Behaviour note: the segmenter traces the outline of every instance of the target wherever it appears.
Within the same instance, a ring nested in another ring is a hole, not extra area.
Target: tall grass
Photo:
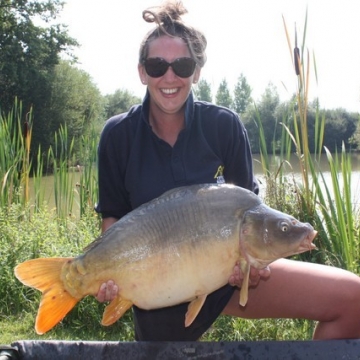
[[[45,151],[39,146],[34,167],[30,159],[30,151],[32,135],[32,111],[24,115],[21,102],[15,101],[13,110],[6,114],[0,114],[0,177],[1,183],[0,206],[5,208],[14,203],[20,203],[24,205],[28,203],[35,205],[34,209],[38,211],[43,205],[45,200],[45,193],[43,185],[44,170],[50,168],[54,183],[53,199],[58,217],[65,220],[70,216],[80,216],[85,213],[88,206],[93,207],[97,196],[97,184],[96,155],[99,136],[93,129],[79,139],[70,139],[68,133],[67,126],[61,126],[54,136],[54,145]],[[81,142],[80,154],[75,154],[75,141]],[[75,183],[75,172],[79,172],[79,182]],[[30,191],[30,177],[31,179],[33,192]]]
[[[55,203],[58,216],[62,219],[67,219],[68,216],[72,214],[74,199],[74,173],[68,171],[70,164],[74,157],[73,148],[74,150],[74,139],[69,140],[69,138],[66,125],[60,127],[59,131],[55,135],[54,147],[50,147],[48,154],[48,164],[52,161],[53,165],[54,187],[54,191]]]
[[[80,215],[85,214],[88,207],[93,208],[97,200],[98,188],[97,174],[95,166],[97,162],[97,155],[98,135],[94,127],[92,127],[88,136],[82,136],[80,140],[81,142],[81,148],[80,159],[82,166],[78,164],[77,168],[81,175],[79,183],[77,185],[77,190],[79,201],[79,205]]]
[[[24,123],[23,115],[22,104],[16,99],[12,110],[7,114],[0,114],[0,181],[1,179],[0,206],[6,206],[13,202],[21,202],[23,205],[29,198],[29,184],[28,180],[30,168],[30,162],[29,157],[31,137],[32,121],[32,112],[26,113],[26,120]],[[25,127],[23,128],[23,123]]]
[[[261,160],[267,185],[266,201],[271,205],[284,211],[291,212],[302,220],[309,222],[318,230],[319,234],[316,242],[319,249],[315,252],[302,254],[299,258],[338,266],[359,273],[360,269],[359,258],[359,241],[356,235],[359,227],[359,213],[354,208],[351,190],[351,168],[350,155],[343,146],[341,153],[332,154],[323,146],[325,119],[319,108],[316,109],[315,124],[315,153],[310,154],[309,147],[309,138],[307,114],[311,64],[310,55],[305,46],[307,19],[306,13],[302,47],[300,51],[297,45],[297,34],[295,28],[295,46],[291,44],[289,33],[284,18],[284,26],[297,83],[296,100],[288,117],[282,120],[282,139],[280,152],[275,154],[279,160],[280,165],[277,169],[273,170],[266,147],[265,136],[259,116],[257,120],[260,131]],[[300,180],[285,174],[281,169],[288,161],[292,146],[295,146],[301,176]],[[322,152],[326,152],[331,174],[331,181],[326,181],[325,177],[318,164]],[[317,75],[315,57],[313,62],[316,81]]]

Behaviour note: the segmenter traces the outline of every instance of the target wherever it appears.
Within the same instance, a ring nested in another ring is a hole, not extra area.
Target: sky
[[[298,82],[292,66],[291,56],[286,37],[284,21],[288,30],[293,46],[296,27],[298,35],[298,46],[302,46],[307,12],[305,52],[310,58],[310,72],[309,94],[310,100],[318,97],[321,107],[328,109],[343,108],[352,112],[360,112],[360,0],[264,0],[182,0],[189,12],[184,19],[204,32],[208,42],[207,52],[208,60],[203,69],[201,75],[210,85],[214,96],[221,81],[226,78],[231,93],[241,73],[245,76],[252,89],[252,97],[258,101],[270,83],[276,87],[282,101],[289,100],[296,91]],[[81,44],[80,48],[75,50],[79,63],[79,67],[88,73],[103,95],[114,93],[118,89],[127,90],[137,96],[143,97],[146,88],[140,82],[137,70],[139,45],[144,36],[153,27],[142,19],[142,11],[151,6],[158,5],[161,0],[65,0],[66,4],[58,20],[68,25],[69,34]]]

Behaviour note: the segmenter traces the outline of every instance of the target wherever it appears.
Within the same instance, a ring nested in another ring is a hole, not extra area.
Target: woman
[[[186,11],[181,3],[168,2],[160,6],[145,10],[143,16],[146,22],[156,22],[156,27],[147,34],[141,45],[138,68],[140,79],[148,89],[142,104],[131,108],[129,112],[109,119],[102,133],[99,148],[99,203],[97,209],[102,215],[102,231],[106,230],[115,222],[133,209],[172,188],[199,183],[228,182],[258,192],[258,187],[253,175],[250,147],[246,132],[237,115],[230,110],[207,103],[194,101],[191,90],[192,85],[199,80],[201,69],[206,61],[206,39],[202,33],[184,23],[180,18]],[[313,338],[356,338],[360,336],[360,281],[358,277],[346,271],[319,265],[292,261],[283,259],[271,264],[271,277],[266,270],[261,273],[252,270],[252,284],[257,286],[250,288],[248,304],[244,307],[239,306],[239,288],[229,284],[209,295],[201,311],[192,325],[184,328],[184,316],[188,304],[148,311],[134,307],[135,336],[137,340],[197,340],[211,325],[221,313],[246,318],[305,318],[319,321]],[[97,296],[98,301],[112,300],[119,289],[111,280],[102,285]],[[241,274],[237,266],[228,282],[241,286]]]

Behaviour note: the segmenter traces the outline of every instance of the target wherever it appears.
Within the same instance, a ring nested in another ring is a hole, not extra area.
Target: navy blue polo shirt
[[[258,187],[253,175],[251,151],[246,131],[237,114],[230,110],[213,104],[194,100],[191,93],[185,105],[185,126],[173,147],[158,137],[152,130],[148,120],[149,108],[149,96],[147,92],[142,104],[132,107],[128,112],[110,118],[106,123],[101,135],[98,154],[99,188],[99,202],[96,208],[103,218],[110,217],[120,218],[143,203],[147,202],[176,187],[195,184],[223,182],[235,184],[258,193]],[[197,340],[211,325],[226,305],[235,289],[229,285],[228,285],[209,295],[202,309],[192,325],[188,328],[184,328],[184,319],[188,303],[168,308],[146,311],[134,307],[135,332],[137,340],[159,340],[168,341],[185,340],[190,341]]]

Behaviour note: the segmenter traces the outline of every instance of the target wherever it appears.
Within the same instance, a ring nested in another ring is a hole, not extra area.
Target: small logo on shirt
[[[215,174],[214,178],[217,179],[217,184],[223,184],[225,183],[225,179],[223,175],[224,167],[225,166],[220,165],[217,170],[216,174]]]

